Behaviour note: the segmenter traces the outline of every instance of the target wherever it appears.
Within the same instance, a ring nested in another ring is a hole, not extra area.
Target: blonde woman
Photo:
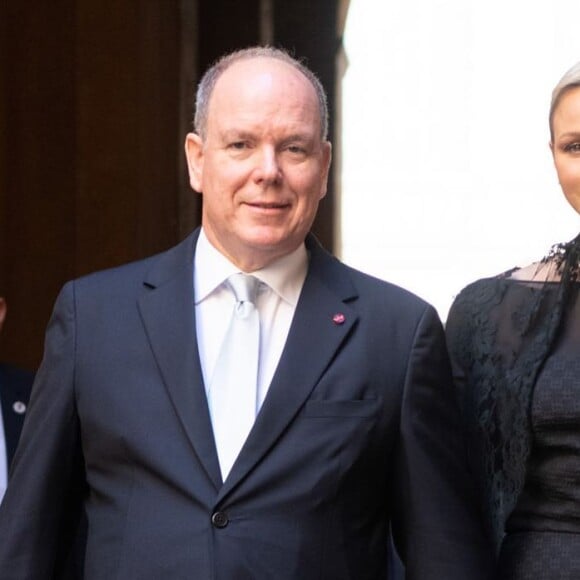
[[[580,242],[579,236],[570,242],[557,245],[539,262],[473,283],[462,291],[452,307],[447,324],[448,344],[465,422],[470,432],[470,461],[478,477],[484,510],[499,559],[498,578],[513,580],[566,580],[580,578]],[[563,193],[574,210],[580,214],[580,66],[579,62],[565,74],[553,91],[549,119],[553,160]]]

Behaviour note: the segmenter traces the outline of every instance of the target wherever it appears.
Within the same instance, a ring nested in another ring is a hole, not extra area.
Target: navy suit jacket
[[[78,533],[78,516],[88,524],[83,548],[84,576],[88,580],[138,579],[255,580],[374,580],[387,578],[388,529],[391,522],[411,580],[459,580],[488,578],[492,552],[486,543],[465,466],[465,455],[441,324],[433,308],[406,291],[349,268],[324,251],[312,237],[308,237],[309,269],[281,359],[258,417],[226,481],[222,483],[202,377],[196,339],[192,266],[197,235],[196,231],[180,245],[155,257],[68,283],[60,293],[48,328],[44,355],[4,503],[0,508],[0,576],[5,580],[45,580],[56,577]]]
[[[6,364],[0,364],[0,397],[4,427],[4,436],[6,444],[6,448],[8,465],[10,465],[18,443],[24,420],[26,407],[28,403],[35,373]]]

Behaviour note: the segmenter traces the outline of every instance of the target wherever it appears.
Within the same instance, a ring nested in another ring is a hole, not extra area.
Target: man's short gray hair
[[[269,46],[257,46],[235,51],[220,58],[206,71],[198,85],[196,96],[194,122],[194,131],[204,140],[206,135],[209,104],[213,90],[217,81],[224,72],[236,62],[257,58],[270,58],[282,61],[290,65],[304,75],[314,88],[318,99],[321,133],[321,139],[326,142],[328,135],[328,108],[326,92],[317,76],[304,64],[290,55],[287,51]]]

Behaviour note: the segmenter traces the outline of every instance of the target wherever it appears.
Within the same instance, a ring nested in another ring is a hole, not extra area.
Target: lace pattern
[[[571,284],[577,280],[580,260],[580,236],[569,243],[555,246],[543,261],[556,266],[558,280],[514,280],[513,270],[494,278],[482,279],[466,287],[455,300],[447,322],[448,345],[465,425],[469,435],[469,459],[477,478],[483,502],[482,507],[488,529],[498,551],[504,535],[505,522],[515,506],[525,480],[526,464],[532,446],[532,432],[530,424],[531,401],[536,378],[555,341]]]

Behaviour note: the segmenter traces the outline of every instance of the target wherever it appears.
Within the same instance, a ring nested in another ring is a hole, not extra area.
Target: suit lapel
[[[193,283],[193,257],[198,230],[193,235],[162,257],[150,273],[145,284],[149,290],[139,299],[139,308],[149,341],[177,415],[203,467],[216,489],[222,484],[199,358],[196,334]]]
[[[298,303],[287,341],[267,396],[250,434],[223,487],[199,359],[196,334],[193,283],[193,257],[198,230],[178,246],[160,257],[145,281],[146,291],[139,300],[141,316],[152,349],[176,413],[199,460],[219,494],[217,501],[223,499],[268,452],[281,436],[300,410],[337,351],[347,338],[357,319],[357,313],[346,303],[356,297],[356,292],[344,266],[324,251],[311,236],[306,242],[310,255],[309,272]]]
[[[253,467],[263,458],[280,437],[300,410],[337,351],[347,338],[357,319],[357,313],[345,302],[356,297],[356,292],[343,266],[319,247],[313,238],[309,237],[307,245],[311,255],[309,272],[302,291],[282,356],[265,400],[251,432],[219,494],[218,501],[230,492]]]

